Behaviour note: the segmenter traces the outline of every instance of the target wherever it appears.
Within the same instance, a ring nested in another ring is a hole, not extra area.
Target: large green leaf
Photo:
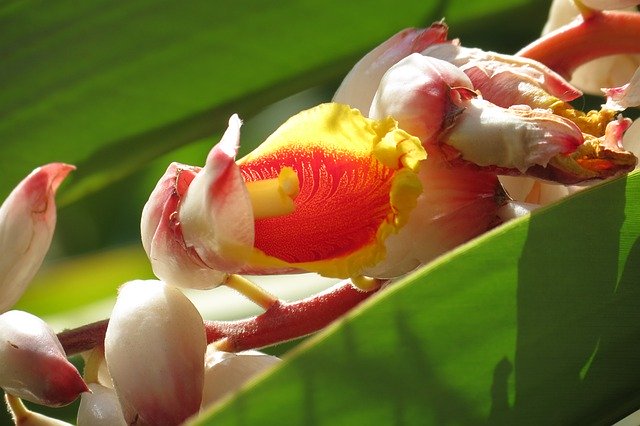
[[[278,369],[219,408],[198,424],[234,425],[269,424],[462,424],[605,424],[620,418],[640,403],[640,313],[640,172],[584,192],[524,219],[510,223],[444,257],[387,290],[315,338],[290,353]]]
[[[98,0],[87,2],[58,1],[54,4],[35,0],[6,2],[0,8],[0,50],[3,60],[0,69],[0,152],[0,199],[27,171],[47,161],[65,161],[79,165],[74,184],[63,196],[68,203],[138,169],[154,158],[177,147],[211,135],[223,128],[230,113],[239,112],[245,119],[267,105],[297,91],[341,77],[361,53],[403,27],[427,24],[445,15],[462,30],[470,20],[494,15],[534,1],[514,0],[498,2],[480,1],[469,7],[465,1],[405,1],[400,4],[385,1],[291,0],[275,2],[253,0],[197,1],[192,2],[164,1],[111,2]]]

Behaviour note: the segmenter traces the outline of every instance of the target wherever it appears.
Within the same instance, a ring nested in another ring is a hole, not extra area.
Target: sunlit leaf
[[[291,424],[602,424],[621,418],[640,402],[640,313],[640,202],[640,172],[629,177],[610,182],[534,214],[531,218],[510,223],[444,257],[401,282],[287,356],[287,361],[269,376],[235,398],[198,424],[281,424],[284,415]]]

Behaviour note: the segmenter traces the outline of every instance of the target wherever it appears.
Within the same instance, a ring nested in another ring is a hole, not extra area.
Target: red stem
[[[640,13],[612,11],[596,12],[585,18],[580,16],[571,23],[543,36],[519,51],[517,55],[530,58],[543,63],[566,78],[570,78],[572,73],[578,66],[597,58],[610,55],[619,54],[640,53]]]
[[[225,349],[236,351],[265,347],[307,335],[323,328],[375,293],[376,291],[365,292],[358,289],[347,280],[323,292],[303,300],[289,303],[277,302],[262,314],[250,318],[234,321],[205,321],[205,325],[208,343],[222,339],[226,340]],[[104,343],[108,320],[102,320],[76,329],[63,331],[57,335],[68,356],[89,350]]]

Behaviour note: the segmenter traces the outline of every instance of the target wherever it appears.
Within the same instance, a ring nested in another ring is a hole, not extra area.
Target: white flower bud
[[[4,202],[0,208],[0,273],[0,312],[7,310],[18,300],[38,270],[49,248],[55,227],[56,219],[55,192],[62,181],[74,167],[66,164],[58,163],[51,163],[36,169],[15,188]]]
[[[201,402],[204,371],[203,359],[206,347],[206,339],[202,317],[190,301],[176,288],[154,280],[144,281],[138,280],[122,285],[105,335],[105,356],[115,389],[122,407],[125,420],[129,424],[178,424],[197,412]]]
[[[10,311],[0,315],[0,376],[0,385],[6,392],[29,401],[48,406],[58,406],[65,405],[71,402],[88,389],[77,370],[67,359],[60,343],[53,330],[41,319],[28,313],[20,311]]]

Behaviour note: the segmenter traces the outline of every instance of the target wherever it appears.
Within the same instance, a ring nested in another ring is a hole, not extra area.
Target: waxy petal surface
[[[88,389],[77,370],[67,359],[64,351],[54,331],[40,318],[25,312],[12,310],[0,315],[0,375],[0,385],[6,392],[29,401],[48,406],[62,406],[70,403]]]
[[[201,402],[204,371],[203,359],[206,348],[206,339],[202,317],[190,301],[176,288],[158,281],[131,281],[121,287],[105,336],[105,357],[127,424],[149,425],[168,424],[179,424],[198,411]]]
[[[40,267],[50,245],[55,228],[56,218],[55,194],[58,187],[74,166],[61,163],[51,163],[36,169],[21,182],[10,194],[0,208],[0,244],[2,255],[0,259],[0,312],[4,312],[16,303]]]

